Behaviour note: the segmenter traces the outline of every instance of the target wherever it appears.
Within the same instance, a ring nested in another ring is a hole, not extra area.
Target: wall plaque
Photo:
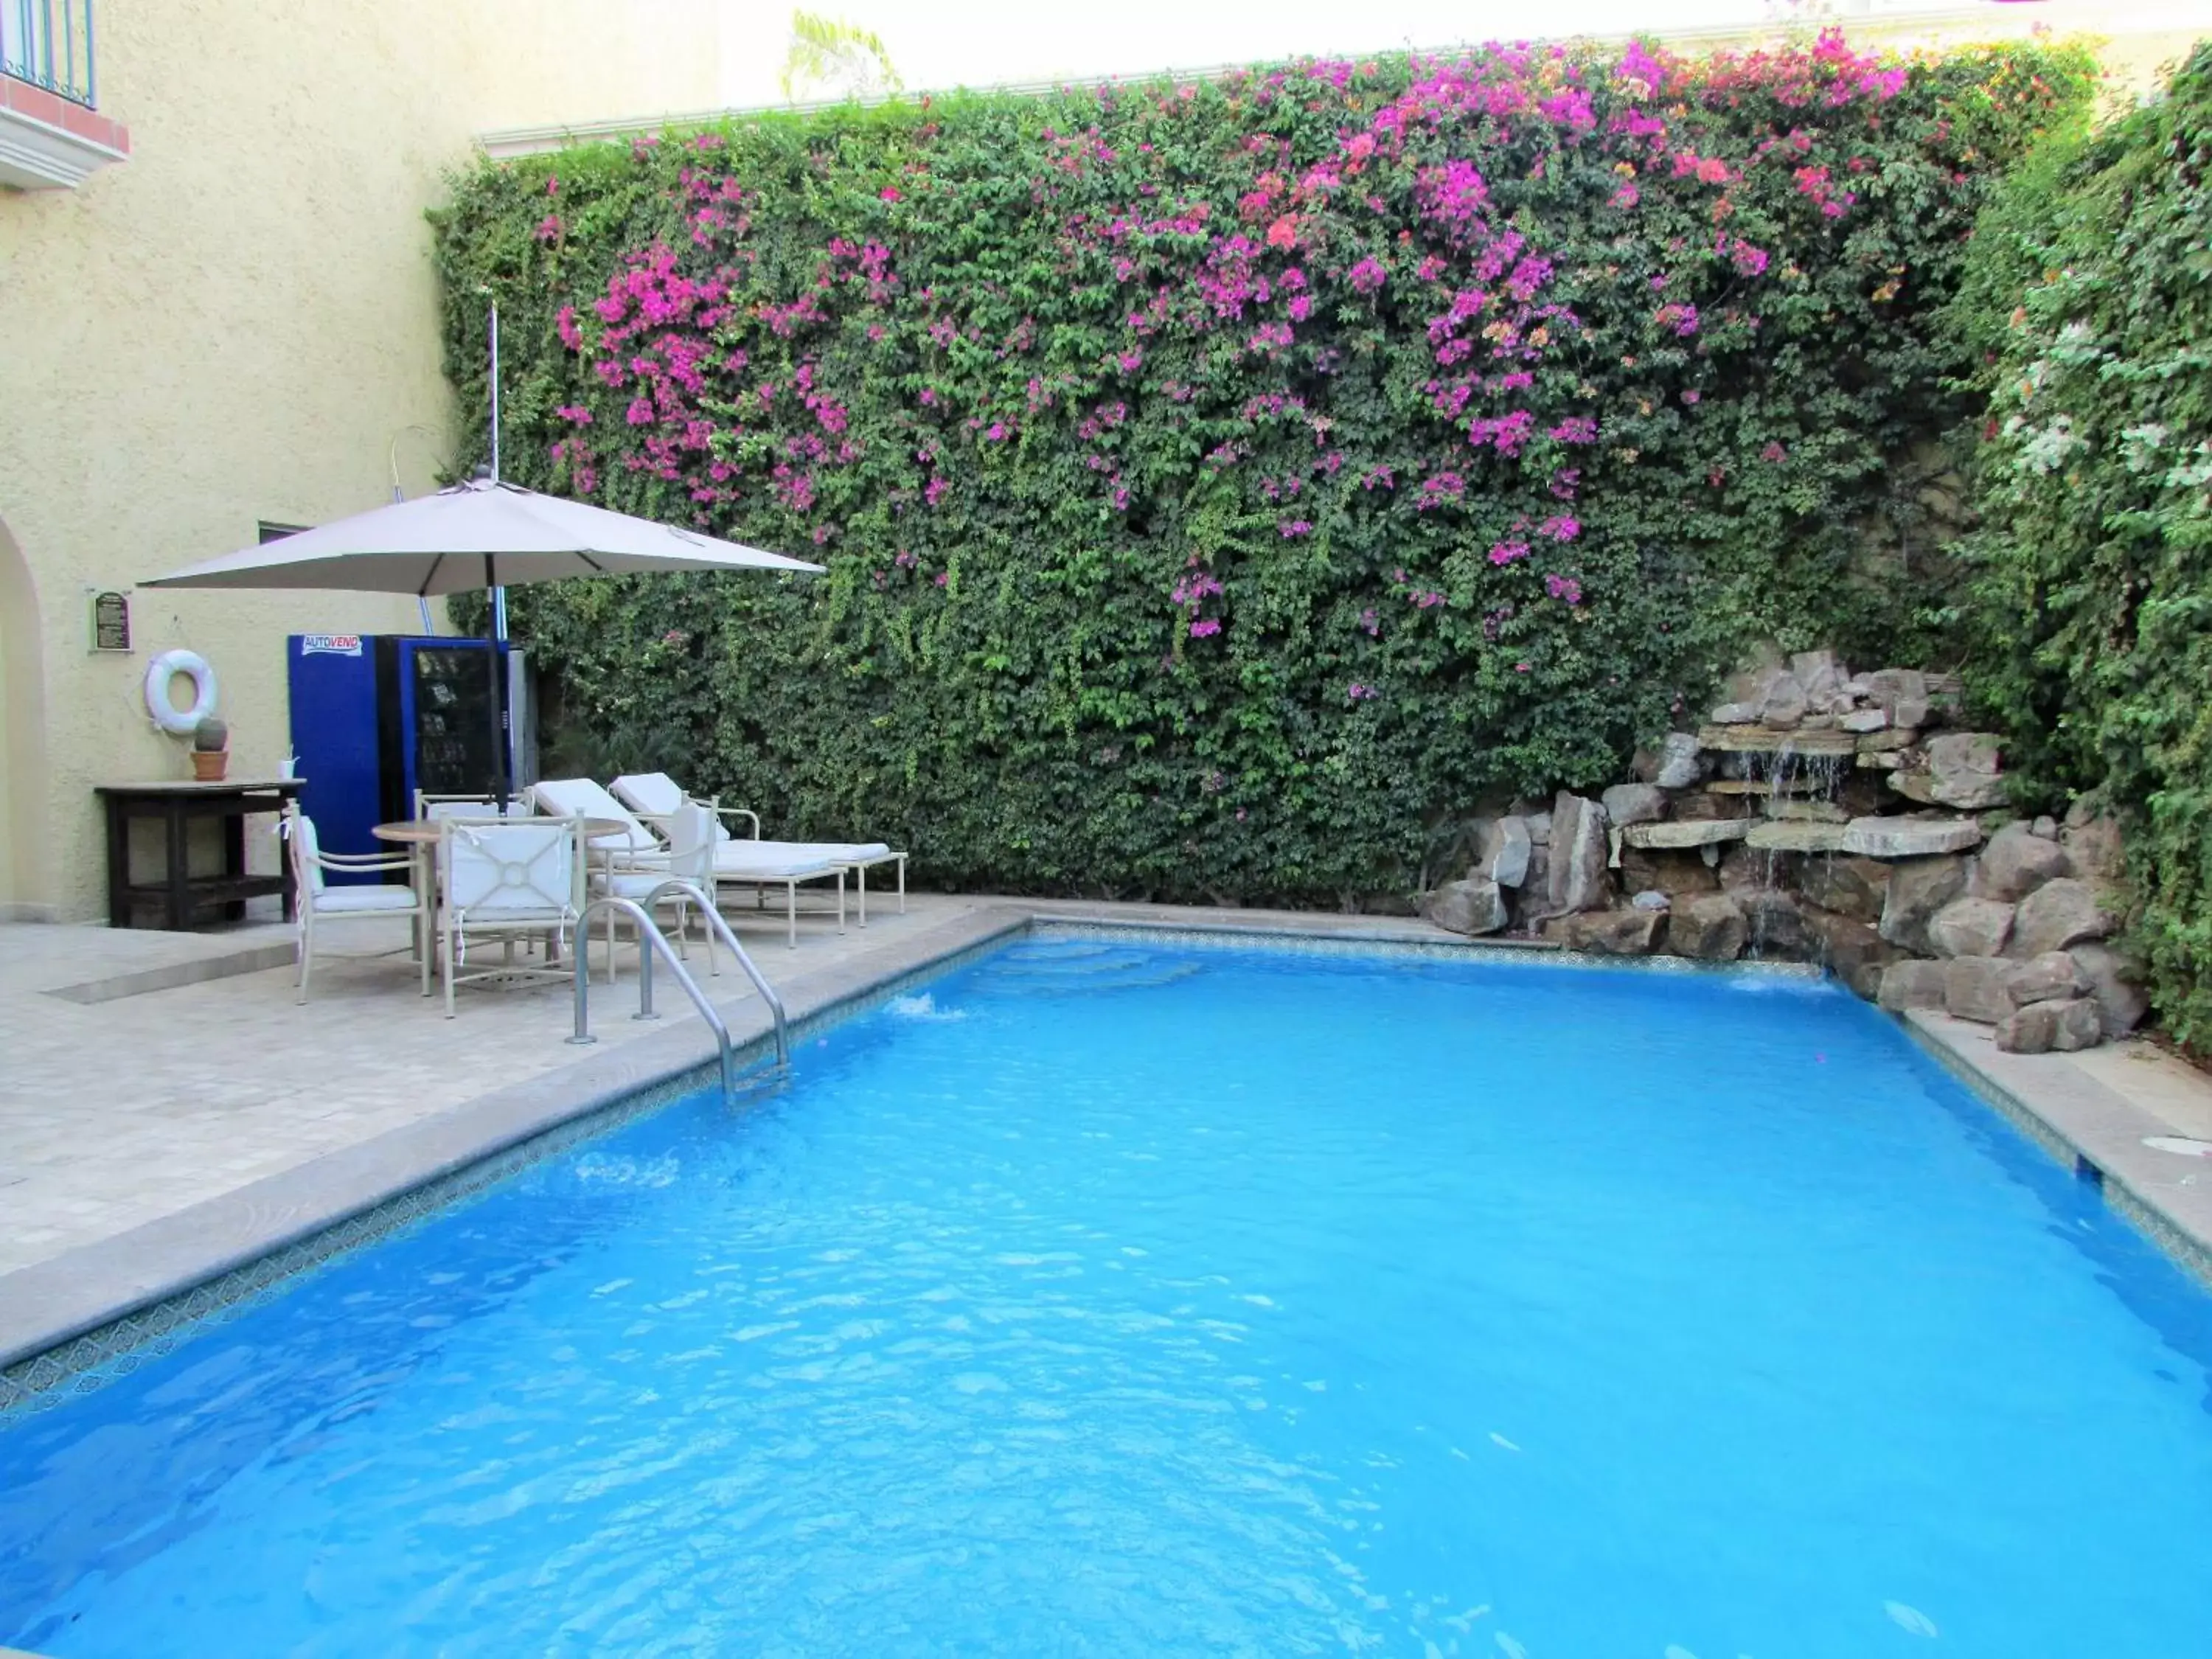
[[[131,649],[128,596],[121,592],[107,591],[95,592],[92,598],[92,649],[95,652],[129,653]]]

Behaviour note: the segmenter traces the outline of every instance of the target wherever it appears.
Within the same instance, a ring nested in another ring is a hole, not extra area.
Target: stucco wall
[[[47,773],[0,751],[12,834],[0,834],[0,905],[45,905],[78,919],[102,909],[105,863],[91,790],[96,781],[187,776],[181,745],[154,731],[139,698],[148,659],[173,646],[198,650],[216,667],[233,738],[232,775],[270,775],[287,749],[283,641],[292,631],[416,631],[413,602],[332,594],[138,592],[133,597],[134,652],[126,657],[90,655],[86,595],[252,543],[258,520],[312,525],[389,501],[392,460],[409,495],[434,487],[453,416],[440,368],[426,210],[479,129],[503,122],[586,118],[615,108],[697,108],[720,100],[725,36],[769,15],[745,0],[118,0],[98,9],[100,107],[131,129],[132,156],[72,191],[0,191],[0,520],[35,586],[37,653],[0,645],[12,670],[41,656]],[[19,696],[0,708],[12,723],[34,717]],[[0,584],[0,604],[20,614],[26,596]],[[24,858],[27,816],[43,854]]]

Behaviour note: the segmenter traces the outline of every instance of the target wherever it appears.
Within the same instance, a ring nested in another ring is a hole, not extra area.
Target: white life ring
[[[149,715],[161,729],[174,736],[190,736],[201,720],[215,713],[219,691],[215,672],[204,659],[190,650],[174,649],[159,654],[149,663],[144,684],[144,698]],[[169,689],[175,676],[185,675],[193,684],[194,700],[189,710],[178,710],[170,700]]]

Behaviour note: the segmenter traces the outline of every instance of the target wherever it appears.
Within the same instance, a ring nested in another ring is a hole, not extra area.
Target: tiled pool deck
[[[672,982],[659,982],[660,1021],[636,1023],[634,954],[624,947],[619,987],[592,986],[594,1048],[567,1046],[571,1007],[564,985],[466,993],[456,1020],[418,997],[404,954],[318,961],[313,1003],[294,1004],[288,928],[193,936],[11,925],[0,927],[0,1370],[276,1252],[254,1279],[327,1249],[331,1227],[641,1091],[696,1075],[713,1053],[711,1037]],[[2069,1057],[2000,1055],[1983,1027],[1915,1015],[1917,1033],[2058,1155],[2098,1173],[2113,1201],[2212,1278],[2212,1162],[2150,1149],[2145,1137],[2212,1138],[2212,1081],[2138,1042]],[[785,950],[781,929],[739,913],[740,932],[797,1022],[820,1018],[1044,917],[1153,928],[1209,928],[1468,950],[1467,942],[1416,921],[915,894],[906,914],[872,908],[871,927],[838,935],[827,918],[802,919],[799,950]],[[705,981],[740,1044],[765,1036],[767,1010],[726,963],[721,979]],[[24,1390],[21,1370],[0,1385],[0,1407]],[[399,944],[366,927],[354,949]]]

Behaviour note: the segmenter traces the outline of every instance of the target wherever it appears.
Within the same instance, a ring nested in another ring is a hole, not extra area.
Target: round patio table
[[[416,819],[383,823],[374,826],[370,833],[378,840],[418,847],[434,845],[439,838],[441,819]],[[590,817],[583,820],[583,836],[590,842],[625,833],[630,826],[619,820]],[[506,819],[502,822],[519,823],[540,823],[564,822],[559,818],[543,815],[531,818]]]

